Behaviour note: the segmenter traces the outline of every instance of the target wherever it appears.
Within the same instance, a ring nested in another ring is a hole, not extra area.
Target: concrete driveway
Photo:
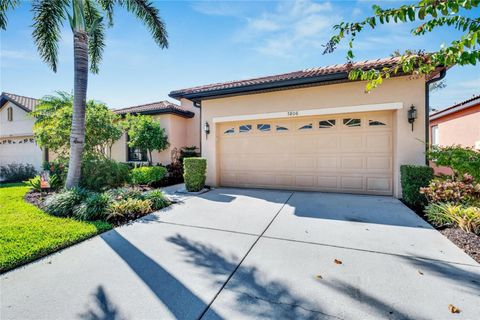
[[[397,200],[386,197],[221,188],[199,196],[186,198],[180,203],[126,226],[116,229],[1,276],[0,299],[0,319],[242,319],[477,319],[480,312],[480,266]],[[461,309],[461,314],[451,314],[447,308],[450,303]]]

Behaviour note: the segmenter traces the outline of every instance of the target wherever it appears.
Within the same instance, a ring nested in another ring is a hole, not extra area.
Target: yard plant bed
[[[110,223],[99,221],[88,222],[80,221],[69,218],[60,218],[49,215],[34,205],[25,201],[24,196],[31,189],[23,184],[5,184],[0,186],[0,274],[16,267],[96,235],[112,228]]]
[[[479,263],[480,263],[480,236],[473,233],[469,233],[464,231],[459,228],[446,228],[444,229],[438,230],[446,237],[464,251],[471,257]]]

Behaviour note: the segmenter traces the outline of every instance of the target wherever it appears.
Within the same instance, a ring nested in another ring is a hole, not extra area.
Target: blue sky
[[[151,38],[146,27],[122,8],[116,8],[114,26],[107,31],[107,43],[99,75],[90,75],[88,97],[107,103],[112,109],[167,99],[170,91],[191,86],[287,72],[313,67],[345,62],[345,50],[341,48],[332,54],[322,55],[322,46],[333,33],[332,28],[336,23],[361,19],[371,13],[371,7],[376,1],[321,1],[306,0],[273,2],[234,1],[222,2],[156,1],[165,21],[169,35],[170,47],[166,50],[159,49]],[[64,25],[59,51],[59,63],[58,72],[54,73],[39,58],[31,36],[32,15],[30,2],[26,1],[14,11],[10,11],[7,31],[1,31],[0,48],[1,65],[0,90],[38,98],[58,90],[71,91],[73,87],[73,63],[72,36],[68,21]],[[413,25],[390,24],[362,34],[356,42],[356,61],[389,56],[394,50],[415,49],[437,50],[443,42],[447,43],[459,36],[458,32],[443,29],[424,37],[412,37],[409,32]],[[480,93],[480,67],[455,67],[447,73],[447,88],[432,94],[432,106],[442,108]],[[400,3],[383,1],[381,5],[386,8]]]

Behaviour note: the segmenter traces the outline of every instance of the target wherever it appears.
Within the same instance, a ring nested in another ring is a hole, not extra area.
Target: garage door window
[[[360,127],[361,125],[361,119],[355,118],[347,118],[343,119],[343,124],[348,127]]]
[[[329,128],[333,128],[335,126],[336,122],[336,120],[322,120],[320,121],[319,122],[319,128],[322,129]]]
[[[287,127],[279,125],[276,125],[276,131],[282,132],[284,131],[288,131],[289,129]]]
[[[226,130],[225,129],[224,134],[230,135],[228,134],[233,134],[235,133],[235,129],[234,128],[230,128]]]
[[[306,124],[300,127],[299,126],[299,130],[308,130],[313,129],[313,124],[311,123],[307,124]]]
[[[241,125],[239,128],[239,132],[242,133],[246,133],[250,131],[251,131],[252,127],[252,125]]]
[[[387,125],[383,122],[376,120],[369,120],[369,126],[384,126]]]
[[[262,132],[267,132],[271,130],[271,125],[269,124],[257,124],[257,130],[261,131]]]

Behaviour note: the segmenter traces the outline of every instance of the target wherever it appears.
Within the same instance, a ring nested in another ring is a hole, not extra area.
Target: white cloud
[[[341,21],[340,17],[334,12],[330,2],[317,3],[311,0],[298,0],[291,2],[280,2],[273,11],[261,12],[245,19],[245,25],[234,37],[236,41],[244,43],[253,44],[252,47],[259,53],[266,55],[290,58],[300,55],[305,55],[306,49],[319,48],[326,42],[331,34],[332,26],[339,21]]]
[[[217,1],[198,1],[193,3],[192,4],[192,8],[196,11],[203,14],[215,16],[239,16],[244,13],[245,7],[241,3],[228,1],[227,2]]]

